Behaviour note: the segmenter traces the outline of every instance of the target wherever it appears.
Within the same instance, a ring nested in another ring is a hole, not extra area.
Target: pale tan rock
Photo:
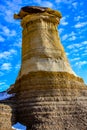
[[[22,47],[22,61],[21,74],[20,76],[27,74],[30,72],[43,71],[63,72],[67,72],[76,75],[73,71],[68,61],[63,47],[60,41],[59,35],[57,29],[57,23],[58,25],[61,17],[61,15],[59,12],[52,10],[48,8],[44,9],[44,7],[41,12],[41,9],[40,7],[40,13],[33,13],[36,8],[33,7],[32,11],[29,12],[28,9],[32,9],[28,7],[27,6],[25,10],[21,9],[20,13],[16,16],[20,16],[20,18],[22,18],[21,24],[23,28],[23,32]],[[39,12],[39,10],[37,7],[37,11]],[[24,69],[25,68],[27,69]]]

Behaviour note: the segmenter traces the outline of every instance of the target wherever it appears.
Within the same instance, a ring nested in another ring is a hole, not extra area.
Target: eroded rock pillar
[[[22,43],[22,63],[19,75],[16,81],[15,86],[11,91],[15,93],[16,93],[17,103],[18,103],[17,108],[17,116],[18,122],[22,123],[22,124],[26,125],[28,130],[66,130],[64,129],[71,130],[80,130],[79,128],[86,130],[86,126],[81,119],[83,118],[83,119],[86,124],[86,118],[85,120],[84,111],[86,115],[87,113],[85,109],[87,106],[87,104],[82,107],[80,100],[86,102],[85,96],[83,94],[87,95],[86,87],[84,90],[83,88],[85,87],[84,83],[82,79],[76,76],[76,75],[73,71],[68,61],[63,47],[61,43],[60,44],[60,40],[57,29],[57,24],[58,26],[61,16],[61,14],[57,11],[47,8],[35,7],[31,7],[27,6],[29,7],[23,7],[19,13],[18,15],[15,15],[15,19],[21,19],[21,24],[23,28],[23,33],[22,31],[23,36]]]
[[[60,40],[57,29],[57,25],[58,25],[60,21],[61,15],[59,12],[46,8],[40,8],[36,10],[36,8],[28,8],[27,10],[24,8],[22,8],[19,14],[19,18],[21,18],[21,24],[23,28],[22,36],[22,63],[21,72],[21,76],[28,74],[30,72],[40,71],[44,71],[63,72],[67,72],[71,74],[75,74],[71,68],[68,61],[63,47],[61,43],[60,44]],[[33,11],[37,10],[36,11],[36,12]],[[15,18],[17,17],[16,15]]]

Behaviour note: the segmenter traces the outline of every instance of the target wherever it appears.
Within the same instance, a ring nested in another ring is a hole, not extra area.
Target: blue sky
[[[15,81],[19,71],[21,62],[21,49],[22,33],[22,29],[20,25],[20,20],[14,20],[13,17],[14,13],[18,13],[21,7],[23,6],[30,5],[28,6],[34,5],[45,6],[50,7],[61,12],[63,17],[62,18],[60,24],[58,28],[61,41],[61,42],[63,45],[67,54],[69,61],[73,69],[76,73],[78,75],[84,79],[85,83],[87,83],[87,0],[47,0],[49,1],[45,0],[0,0],[0,91],[2,91],[6,89],[11,85],[9,84],[13,84]]]

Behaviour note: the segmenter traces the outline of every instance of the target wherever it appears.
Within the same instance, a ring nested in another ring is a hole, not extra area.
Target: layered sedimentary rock
[[[14,95],[8,96],[6,97],[6,92],[1,92],[3,93],[0,92],[1,95],[2,93],[2,97],[6,98],[4,99],[1,100],[0,98],[0,130],[12,130],[12,125],[16,123],[16,104],[15,100]],[[5,96],[3,96],[4,94]]]
[[[16,19],[21,19],[21,26],[23,27],[23,31],[22,33],[23,37],[22,42],[22,63],[20,71],[14,86],[10,89],[9,88],[9,93],[16,93],[15,97],[17,101],[15,102],[17,103],[16,110],[16,121],[17,121],[27,126],[27,130],[87,130],[87,89],[82,78],[78,77],[72,69],[69,63],[67,58],[63,47],[60,41],[59,35],[57,29],[57,25],[59,24],[61,16],[60,12],[49,9],[51,8],[33,7],[26,6],[28,7],[22,7],[19,13],[14,15],[15,20]]]
[[[57,30],[57,26],[60,22],[61,14],[57,11],[52,10],[48,8],[32,7],[23,7],[19,13],[20,14],[13,16],[17,19],[21,19],[21,24],[23,28],[23,33],[22,31],[23,36],[22,43],[22,64],[20,72],[15,84],[15,86],[12,91],[13,92],[17,93],[18,104],[17,109],[18,121],[23,124],[26,125],[28,130],[82,130],[86,130],[87,128],[87,90],[83,80],[74,73],[69,63],[67,58],[63,47],[60,41],[59,35]]]

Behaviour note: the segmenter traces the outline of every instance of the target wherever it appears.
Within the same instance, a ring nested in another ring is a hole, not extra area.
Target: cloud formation
[[[5,51],[0,53],[0,59],[6,59],[4,60],[8,59],[11,59],[12,56],[17,54],[17,51],[15,49],[11,49],[7,51]]]
[[[16,31],[14,30],[9,29],[7,26],[0,25],[0,31],[1,29],[0,34],[4,36],[9,36],[10,37],[11,36],[12,37],[16,35]]]
[[[5,40],[6,39],[2,36],[0,36],[0,42],[4,42]]]
[[[83,27],[87,25],[87,22],[78,22],[75,26],[75,28],[79,28]]]
[[[0,70],[9,71],[13,68],[12,67],[11,63],[3,63],[0,68]]]
[[[68,25],[68,22],[66,21],[66,17],[62,17],[61,22],[60,20],[60,24],[64,26]]]

